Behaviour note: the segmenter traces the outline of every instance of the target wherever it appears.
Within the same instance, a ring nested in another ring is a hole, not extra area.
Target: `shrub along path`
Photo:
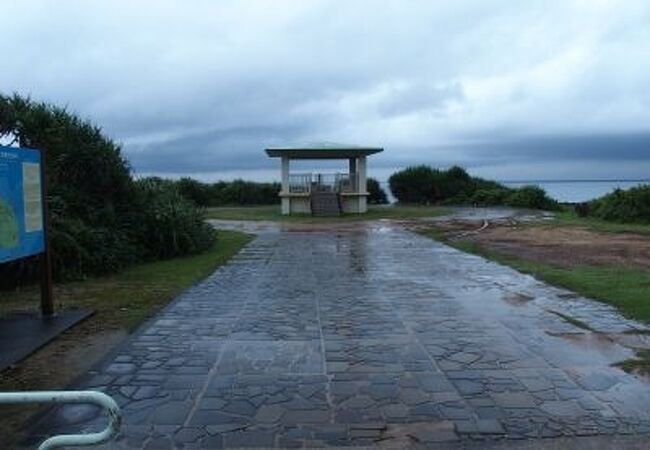
[[[625,319],[607,305],[570,295],[506,267],[454,249],[386,222],[322,226],[313,230],[263,232],[238,255],[203,282],[183,294],[79,384],[83,387],[107,390],[121,405],[125,418],[122,436],[111,448],[160,448],[289,447],[317,445],[380,445],[453,448],[479,438],[500,447],[504,440],[533,439],[541,445],[557,445],[551,439],[563,436],[577,439],[569,448],[579,448],[583,435],[598,435],[609,441],[628,433],[639,443],[650,434],[650,384],[610,365],[631,356],[631,351],[588,330],[565,321],[558,313],[572,313],[593,330],[615,333],[646,326]],[[94,429],[104,424],[95,409],[84,406],[68,406],[49,414],[32,432],[32,437],[53,432]]]

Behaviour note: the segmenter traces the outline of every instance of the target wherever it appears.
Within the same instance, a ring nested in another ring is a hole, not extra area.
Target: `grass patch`
[[[584,227],[596,231],[614,233],[629,233],[646,234],[650,235],[650,224],[642,224],[622,223],[607,221],[592,217],[580,217],[571,209],[566,209],[556,213],[553,221],[544,222],[544,224],[556,224],[562,226],[567,226]]]
[[[552,310],[547,310],[551,313],[556,315],[568,323],[585,330],[594,331],[589,325],[582,321],[558,311]]]
[[[206,217],[210,219],[231,220],[257,220],[312,223],[322,223],[348,221],[362,221],[384,219],[407,219],[439,216],[444,214],[448,211],[438,206],[410,205],[401,205],[369,206],[367,214],[345,214],[334,217],[316,217],[306,214],[281,215],[280,205],[264,205],[262,206],[238,207],[215,207],[206,209]]]
[[[639,335],[650,335],[650,330],[635,329],[633,330],[627,330],[623,332],[624,334]]]
[[[635,358],[629,359],[615,365],[621,368],[627,372],[637,372],[646,375],[650,375],[650,350],[638,350]]]
[[[570,268],[566,268],[519,258],[489,249],[475,242],[467,240],[446,240],[439,231],[423,231],[424,235],[440,240],[453,247],[466,252],[476,254],[511,267],[523,273],[529,274],[545,282],[568,289],[583,296],[602,301],[617,307],[627,317],[648,323],[650,319],[650,272],[645,270],[630,268],[618,265],[602,266],[578,266]]]
[[[92,320],[100,320],[103,328],[123,328],[130,331],[152,315],[182,291],[206,277],[240,250],[251,239],[250,235],[233,231],[218,231],[216,243],[207,251],[201,254],[142,264],[134,266],[114,275],[55,285],[55,298],[57,309],[90,308],[97,311]],[[38,311],[40,294],[37,285],[18,290],[0,293],[0,316],[12,311]]]

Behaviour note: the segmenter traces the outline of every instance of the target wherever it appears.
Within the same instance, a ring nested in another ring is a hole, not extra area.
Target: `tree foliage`
[[[54,273],[57,278],[77,278],[92,274],[113,272],[147,257],[163,257],[200,251],[212,243],[214,234],[207,226],[198,227],[196,220],[201,213],[178,194],[171,194],[164,185],[148,186],[134,182],[129,166],[118,145],[102,134],[100,128],[57,106],[33,101],[28,98],[0,95],[0,137],[13,137],[21,147],[43,149],[47,166],[48,202],[50,209],[50,237],[52,248]],[[33,259],[27,259],[0,265],[2,284],[10,285],[34,279],[37,268]],[[167,233],[166,238],[155,241],[147,235],[150,230]],[[178,235],[183,235],[186,240],[173,241]],[[192,229],[180,230],[192,223]]]
[[[221,181],[210,183],[206,183],[187,177],[175,181],[167,179],[167,182],[176,185],[181,195],[195,204],[203,207],[264,205],[279,204],[279,193],[282,186],[278,183],[267,183],[247,181],[237,179],[229,182]],[[388,204],[387,196],[376,179],[367,178],[368,202],[372,204]]]
[[[589,202],[589,208],[586,209],[586,214],[606,220],[610,221],[640,223],[650,223],[650,183],[627,189],[628,190],[617,189],[604,196]]]
[[[369,204],[387,204],[388,202],[387,196],[385,191],[381,187],[378,181],[373,178],[367,178],[367,189],[369,194],[368,199]]]
[[[280,183],[263,183],[246,181],[239,179],[229,182],[221,181],[213,183],[204,183],[191,178],[182,178],[177,181],[168,181],[177,185],[182,196],[199,206],[210,207],[236,205],[242,206],[275,204],[279,203],[279,199]]]

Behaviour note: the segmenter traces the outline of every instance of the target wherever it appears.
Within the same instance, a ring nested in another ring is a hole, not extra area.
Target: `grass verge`
[[[58,309],[83,308],[91,308],[97,311],[93,319],[102,321],[106,326],[124,328],[129,332],[155,313],[171,299],[191,285],[206,277],[240,250],[251,239],[250,235],[238,232],[221,230],[217,234],[217,239],[214,246],[206,252],[195,255],[136,265],[114,275],[94,278],[82,281],[55,285],[55,299]],[[30,287],[10,292],[2,292],[2,299],[0,303],[0,315],[13,311],[37,310],[39,303],[39,290],[35,285]]]
[[[590,331],[594,331],[589,325],[584,322],[573,317],[560,312],[552,310],[547,311],[556,315],[562,319],[566,322],[575,326],[582,329]]]
[[[362,221],[384,219],[408,219],[439,216],[448,212],[444,208],[436,206],[412,205],[386,205],[382,206],[370,205],[366,214],[346,214],[334,217],[314,217],[308,214],[281,215],[280,205],[262,205],[260,206],[236,207],[215,207],[206,209],[206,217],[210,219],[231,220],[258,220],[315,223],[322,223],[346,221]]]
[[[636,372],[641,373],[646,375],[650,375],[650,350],[641,350],[636,352],[636,358],[629,359],[615,365],[621,368],[627,372]]]
[[[572,209],[565,209],[562,211],[555,213],[554,221],[549,223],[555,223],[560,226],[569,226],[584,227],[596,231],[614,233],[629,233],[646,234],[650,235],[650,224],[637,224],[613,222],[591,217],[580,217]]]
[[[501,253],[469,240],[446,240],[439,231],[424,231],[423,234],[444,242],[449,245],[466,252],[476,254],[511,267],[523,273],[529,274],[550,284],[566,288],[581,295],[615,305],[627,317],[648,323],[650,318],[650,272],[616,265],[604,266],[577,266],[569,268],[565,268],[519,258]]]

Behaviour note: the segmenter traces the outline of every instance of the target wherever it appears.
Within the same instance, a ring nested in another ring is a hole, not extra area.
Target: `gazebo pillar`
[[[353,158],[349,158],[348,163],[349,161],[349,170],[350,180],[353,180],[354,185],[354,189],[358,191],[356,183],[358,182],[356,172],[357,174],[357,161],[356,157]]]
[[[355,174],[357,171],[357,158],[349,158],[349,173],[351,174]]]
[[[361,194],[367,194],[367,180],[366,171],[367,167],[365,155],[360,155],[357,160],[358,166],[358,192]],[[359,198],[359,213],[363,213],[367,212],[367,195],[361,195]]]
[[[284,195],[281,198],[281,211],[284,216],[290,214],[290,197],[289,199],[290,187],[289,177],[290,171],[290,158],[287,156],[281,156],[281,181],[282,179],[281,191]]]
[[[354,186],[355,191],[358,190],[358,184],[357,186],[358,181],[357,172],[357,158],[355,157],[353,158],[349,158],[349,170],[350,180],[353,180]]]

